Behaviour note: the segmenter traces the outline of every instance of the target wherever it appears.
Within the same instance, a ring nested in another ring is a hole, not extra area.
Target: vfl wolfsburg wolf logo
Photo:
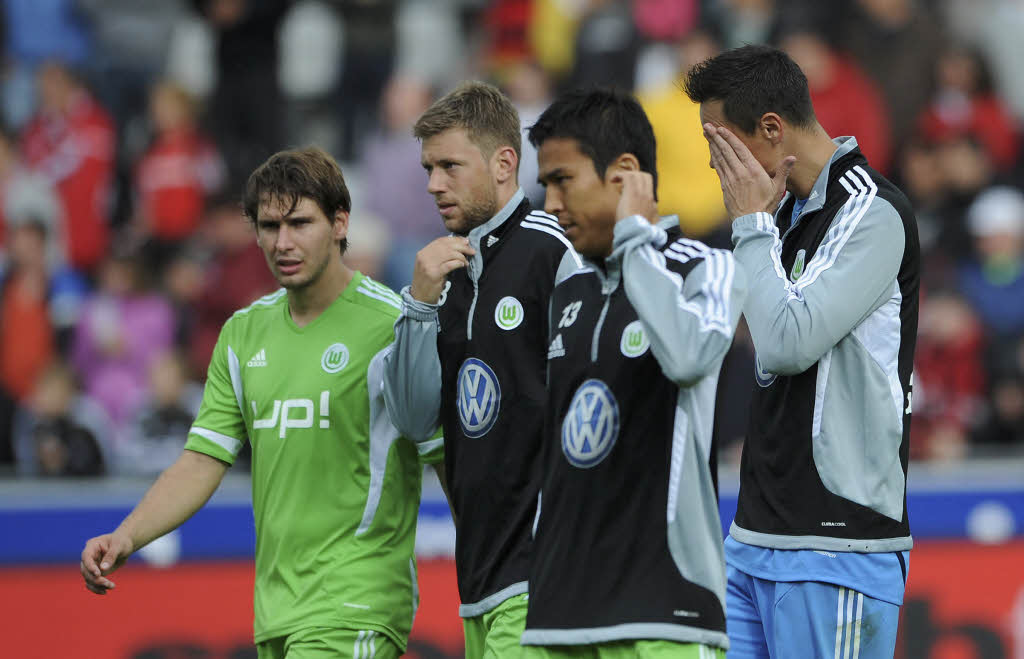
[[[478,438],[486,434],[493,426],[497,418],[500,405],[500,386],[492,369],[484,362],[475,358],[468,358],[461,367],[457,379],[458,388],[456,405],[463,432],[467,437]]]
[[[635,358],[645,353],[651,344],[646,334],[643,324],[640,320],[636,320],[627,325],[623,331],[620,342],[620,350],[624,356],[631,358]]]
[[[793,267],[791,271],[791,281],[796,282],[800,277],[804,270],[805,265],[806,251],[803,249],[799,249],[796,255]]]
[[[495,322],[502,330],[512,330],[519,326],[522,322],[524,318],[524,310],[522,304],[515,297],[507,296],[500,300],[495,310]]]
[[[591,379],[584,382],[577,390],[570,404],[562,425],[561,439],[563,452],[571,465],[584,469],[596,466],[610,453],[616,441],[619,430],[619,410],[616,399],[610,389],[601,380]]]
[[[336,373],[342,370],[347,364],[349,360],[349,352],[346,346],[341,343],[335,343],[328,347],[323,354],[321,361],[321,365],[324,371],[328,373]]]

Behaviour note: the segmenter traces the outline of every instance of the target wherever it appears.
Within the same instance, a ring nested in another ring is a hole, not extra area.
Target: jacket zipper
[[[479,287],[478,278],[475,274],[474,261],[470,259],[468,266],[469,275],[473,285],[474,295],[467,316],[467,340],[472,340],[472,334],[473,318],[478,297],[479,291]]]

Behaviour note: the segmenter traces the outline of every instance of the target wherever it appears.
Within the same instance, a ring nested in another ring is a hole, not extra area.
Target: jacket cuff
[[[628,243],[645,243],[664,244],[666,238],[664,229],[652,224],[645,218],[639,215],[632,215],[616,222],[613,232],[613,252]]]
[[[402,310],[402,315],[411,319],[424,322],[435,322],[437,319],[437,311],[440,305],[423,302],[413,298],[410,292],[411,286],[407,285],[401,291],[401,296],[403,301]]]
[[[735,245],[742,235],[756,232],[767,233],[777,233],[774,216],[770,213],[764,212],[756,212],[741,216],[732,221],[732,240]]]

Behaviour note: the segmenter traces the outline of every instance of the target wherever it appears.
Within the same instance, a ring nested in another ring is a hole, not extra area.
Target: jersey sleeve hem
[[[232,465],[242,446],[242,441],[232,437],[202,427],[194,426],[189,431],[187,442],[183,448],[208,455]]]

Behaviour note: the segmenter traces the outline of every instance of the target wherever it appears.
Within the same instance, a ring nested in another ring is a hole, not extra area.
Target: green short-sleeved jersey
[[[251,443],[253,505],[256,530],[255,642],[314,626],[380,630],[404,650],[418,600],[414,558],[414,541],[421,487],[421,462],[439,461],[438,441],[419,445],[399,436],[388,418],[382,393],[382,362],[393,341],[393,325],[400,311],[400,298],[389,289],[357,272],[347,289],[315,321],[300,329],[292,320],[283,288],[234,314],[223,327],[210,364],[202,405],[185,447],[231,463],[246,440]]]

